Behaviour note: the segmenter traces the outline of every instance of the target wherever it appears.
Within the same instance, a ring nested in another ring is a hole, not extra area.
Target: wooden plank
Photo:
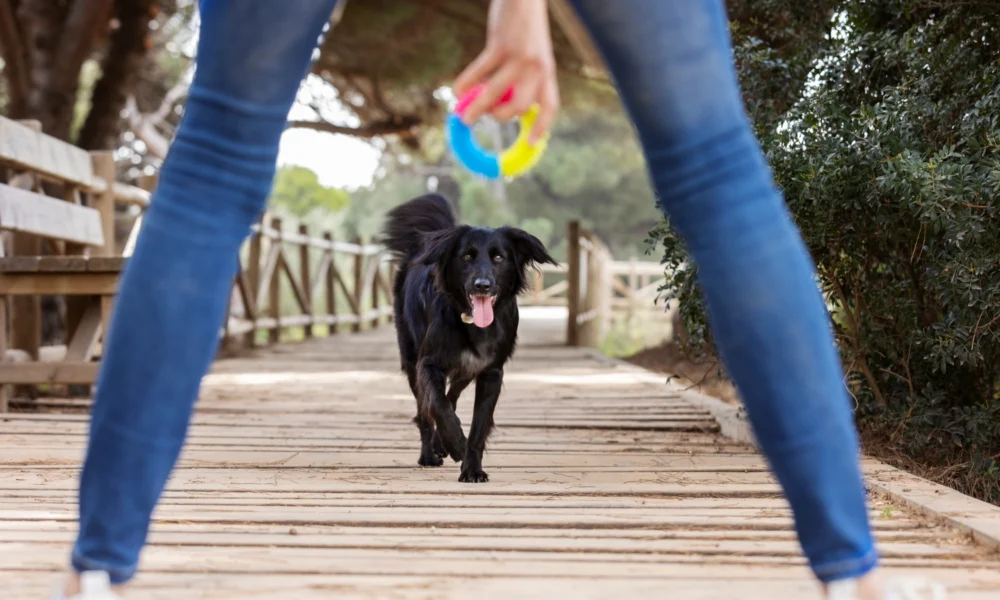
[[[340,288],[343,295],[347,301],[352,313],[351,317],[355,320],[348,321],[346,320],[341,322],[356,322],[361,311],[357,296],[348,288],[340,270],[337,268],[335,260],[331,265],[331,274]]]
[[[0,229],[30,234],[52,239],[94,246],[102,246],[104,242],[100,213],[95,209],[79,206],[40,194],[0,184]]]
[[[113,295],[117,292],[118,278],[116,273],[37,273],[33,274],[17,273],[0,273],[0,294],[13,295]]]
[[[90,252],[96,256],[113,256],[117,254],[115,242],[115,197],[113,187],[116,176],[116,169],[113,151],[95,151],[90,153],[93,174],[108,184],[103,191],[91,193],[91,207],[99,211],[103,244],[95,245]]]
[[[18,364],[0,363],[0,384],[50,384],[54,383],[73,384],[86,384],[93,383],[96,379],[98,365],[90,362],[63,362],[59,363],[24,363]]]
[[[73,363],[85,363],[90,361],[93,356],[94,350],[102,330],[102,315],[101,304],[99,298],[94,298],[85,310],[71,340],[68,344],[65,361]]]
[[[123,257],[130,257],[134,252],[139,234],[141,231],[144,215],[139,215],[134,222],[127,239],[122,252]]]
[[[784,567],[717,564],[703,565],[665,566],[651,575],[641,576],[633,574],[610,576],[577,570],[570,572],[554,571],[547,577],[524,576],[513,573],[492,576],[478,575],[475,570],[446,577],[435,574],[403,575],[387,572],[375,575],[353,575],[327,570],[317,573],[278,574],[267,571],[240,574],[237,578],[224,572],[149,572],[136,579],[128,594],[152,600],[173,600],[179,588],[192,600],[218,600],[243,597],[290,598],[297,600],[329,600],[332,589],[341,597],[371,600],[386,598],[397,600],[438,598],[457,599],[467,597],[472,588],[478,600],[505,600],[513,598],[532,600],[571,598],[582,600],[622,598],[663,599],[666,589],[672,598],[760,600],[818,598],[815,582],[804,567]],[[987,573],[965,573],[965,580],[950,571],[940,574],[951,587],[948,597],[952,600],[988,600],[993,579]],[[23,572],[23,578],[12,578],[10,590],[16,598],[47,597],[51,592],[51,574],[47,571]],[[889,572],[890,576],[927,575],[898,569]],[[487,560],[502,561],[504,557],[496,555]]]
[[[0,296],[0,367],[6,362],[8,350],[8,344],[9,324],[7,302]],[[11,386],[0,384],[0,414],[4,414],[8,412],[13,389]]]
[[[14,256],[6,258],[0,258],[0,272],[7,273],[79,273],[87,271],[102,273],[118,273],[123,270],[125,262],[124,257],[51,256]]]
[[[66,142],[40,132],[33,131],[30,127],[0,116],[0,163],[20,169],[39,172],[51,178],[76,184],[93,191],[101,191],[105,186],[104,182],[96,179],[93,174],[91,160],[87,152]]]
[[[310,287],[300,285],[296,278],[296,276],[289,265],[287,260],[282,256],[280,263],[280,269],[286,275],[298,307],[304,313],[307,318],[311,318],[309,314],[311,311],[311,301],[304,290]],[[308,283],[308,276],[306,276],[305,283]]]
[[[466,597],[470,588],[481,598],[657,598],[666,590],[678,597],[800,598],[815,594],[815,585],[799,552],[788,507],[759,455],[712,432],[626,431],[620,427],[707,422],[708,410],[663,383],[662,378],[573,348],[552,346],[551,325],[523,317],[518,358],[509,366],[485,465],[492,481],[475,485],[456,482],[460,466],[451,462],[438,469],[416,467],[419,437],[411,422],[415,402],[399,369],[392,328],[276,346],[217,364],[204,382],[188,445],[158,507],[135,596],[170,599],[182,588],[194,598],[210,600],[249,596],[301,599],[337,595],[366,598]],[[23,597],[42,597],[75,534],[79,460],[87,439],[87,402],[52,398],[42,401],[67,412],[6,415],[0,422],[0,571]],[[888,573],[919,573],[954,582],[958,599],[984,600],[1000,593],[1000,556],[952,528],[875,495],[868,512]],[[468,428],[473,391],[459,401],[458,414]]]
[[[0,258],[0,273],[34,273],[40,270],[41,257],[36,255],[31,256],[13,256],[4,258]]]
[[[293,283],[293,288],[303,312],[309,315],[313,314],[313,304],[315,296],[311,279],[312,274],[310,268],[311,262],[310,257],[310,245],[304,244],[300,246],[299,253],[301,288],[295,280],[289,268],[288,275]],[[313,330],[311,322],[304,326],[304,335],[307,339],[313,337]],[[309,236],[308,226],[304,224],[300,224],[299,229],[299,234],[308,238]]]
[[[896,501],[928,516],[943,519],[965,532],[969,532],[980,544],[1000,550],[1000,507],[967,496],[945,486],[931,482],[892,467],[878,463],[866,470],[868,483],[876,489],[888,495]]]
[[[371,321],[372,327],[378,328],[381,324],[381,314],[378,312],[380,307],[380,299],[379,295],[380,287],[380,265],[377,257],[372,259],[371,264],[374,265],[371,276],[371,298],[372,310],[376,312],[377,316]]]
[[[566,295],[567,299],[568,315],[566,323],[566,345],[571,346],[578,346],[580,342],[578,320],[581,310],[581,271],[583,267],[581,263],[580,234],[580,222],[572,219],[567,225],[567,288]]]
[[[100,273],[111,273],[120,274],[124,269],[128,258],[124,256],[93,256],[85,260],[86,268],[89,272]]]
[[[86,270],[88,266],[88,261],[87,257],[75,256],[41,256],[38,262],[38,271],[43,272],[82,272]]]
[[[280,218],[272,218],[271,225],[278,233],[277,237],[271,241],[272,246],[269,256],[268,266],[265,270],[265,278],[262,283],[266,283],[268,287],[268,315],[274,324],[268,330],[268,342],[274,344],[280,342],[281,324],[281,318],[280,267],[285,263],[283,255],[282,222]],[[271,269],[270,256],[276,256],[275,266]]]
[[[246,318],[252,321],[257,315],[256,299],[252,291],[253,287],[245,270],[241,269],[236,278],[236,284],[244,309]]]
[[[364,272],[364,256],[359,254],[354,257],[353,266],[354,286],[352,291],[353,297],[352,308],[357,319],[351,330],[356,333],[360,332],[362,328],[362,300],[364,296],[364,285],[365,281]],[[364,240],[359,235],[354,242],[359,246],[364,246]]]
[[[252,298],[245,306],[253,306],[253,314],[246,317],[255,318],[259,316],[260,299],[261,269],[260,263],[262,247],[262,235],[255,230],[250,236],[247,246],[247,254],[246,267],[241,271],[245,276],[248,294]],[[256,328],[252,327],[244,335],[243,343],[246,348],[253,348],[256,344]],[[263,219],[258,227],[263,223]]]
[[[27,296],[11,298],[9,305],[11,323],[10,344],[14,349],[25,351],[32,360],[38,360],[41,341],[41,298]],[[36,257],[41,254],[41,238],[29,233],[15,231],[11,235],[9,254],[16,258]],[[22,184],[18,185],[11,182],[13,186],[33,191],[41,191],[41,183],[37,177],[30,173],[26,173],[21,176]],[[42,125],[37,121],[22,123],[34,131],[40,131]],[[3,218],[0,214],[0,228],[3,224]]]
[[[127,204],[132,204],[144,208],[149,206],[151,198],[151,188],[147,189],[130,185],[115,181],[112,186],[112,191],[114,200]]]
[[[310,278],[311,287],[310,290],[310,297],[314,300],[319,297],[322,292],[332,288],[332,273],[330,272],[333,262],[333,258],[331,252],[324,252],[318,265],[316,266],[314,274]],[[335,312],[330,312],[328,305],[327,310],[328,314],[335,314]],[[327,284],[329,279],[330,285]]]

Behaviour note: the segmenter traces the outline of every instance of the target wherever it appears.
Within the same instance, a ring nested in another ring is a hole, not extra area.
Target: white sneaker
[[[81,594],[68,597],[64,596],[61,592],[56,595],[55,600],[122,600],[118,595],[112,592],[109,574],[102,571],[89,571],[80,574],[81,588]]]
[[[944,587],[939,584],[923,579],[888,580],[884,587],[884,600],[946,600],[946,594]],[[860,596],[857,593],[857,580],[843,580],[829,584],[827,590],[827,600],[859,600]]]

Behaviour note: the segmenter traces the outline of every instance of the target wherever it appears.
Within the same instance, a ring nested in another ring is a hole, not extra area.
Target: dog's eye
[[[504,257],[503,256],[498,254],[493,257],[493,262],[498,263],[498,264],[503,262],[504,261]]]
[[[472,253],[464,253],[462,257],[465,262],[471,262],[474,258]]]

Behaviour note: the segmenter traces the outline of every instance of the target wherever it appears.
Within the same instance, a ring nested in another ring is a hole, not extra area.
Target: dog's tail
[[[396,207],[388,212],[380,242],[387,247],[395,260],[404,264],[408,262],[422,250],[423,239],[426,234],[452,228],[458,224],[449,200],[437,194],[428,194],[413,199]]]

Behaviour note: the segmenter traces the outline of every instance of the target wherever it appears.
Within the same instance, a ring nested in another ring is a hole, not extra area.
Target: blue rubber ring
[[[468,169],[474,173],[489,179],[498,179],[500,175],[500,165],[496,156],[485,151],[474,139],[471,128],[465,125],[457,115],[451,113],[447,120],[447,133],[449,140],[449,145],[456,159]]]

